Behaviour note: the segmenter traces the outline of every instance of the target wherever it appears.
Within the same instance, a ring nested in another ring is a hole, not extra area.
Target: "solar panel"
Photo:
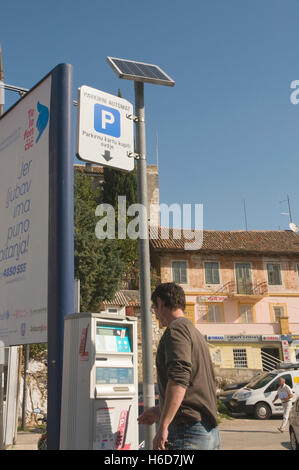
[[[156,65],[139,62],[117,58],[107,57],[107,61],[120,78],[151,83],[159,84],[169,86],[174,86],[175,82],[159,67]]]

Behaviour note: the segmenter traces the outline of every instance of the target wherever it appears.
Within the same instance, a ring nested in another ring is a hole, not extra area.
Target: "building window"
[[[239,294],[252,295],[253,293],[252,277],[251,270],[251,264],[249,263],[235,263],[236,278],[237,288],[237,293]]]
[[[282,285],[281,273],[281,269],[279,264],[267,264],[268,282],[269,285]]]
[[[222,322],[222,309],[221,304],[213,303],[207,305],[207,312],[203,319],[211,323],[218,323]]]
[[[248,367],[247,362],[247,353],[246,349],[233,349],[234,367],[239,368],[246,368]]]
[[[280,318],[285,316],[284,313],[284,307],[282,306],[273,306],[274,320],[274,322],[278,322]]]
[[[173,261],[172,264],[173,281],[178,284],[187,284],[187,262],[185,261]]]
[[[217,262],[206,262],[204,263],[205,267],[205,283],[208,284],[220,284],[219,267],[219,263]]]
[[[242,304],[241,306],[240,304],[240,318],[242,323],[254,323],[253,314],[253,306],[250,304],[244,305],[246,304]]]

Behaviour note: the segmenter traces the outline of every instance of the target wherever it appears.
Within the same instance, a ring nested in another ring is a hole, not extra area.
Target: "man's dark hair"
[[[166,307],[172,310],[179,308],[184,311],[186,306],[185,295],[184,291],[182,287],[175,283],[171,282],[172,283],[164,283],[159,285],[152,294],[151,299],[154,305],[157,306],[157,298],[159,297],[163,302]]]

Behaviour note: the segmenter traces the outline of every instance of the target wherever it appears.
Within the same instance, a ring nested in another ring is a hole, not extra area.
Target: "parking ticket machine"
[[[138,449],[138,385],[137,320],[133,317],[122,317],[100,314],[79,313],[65,318],[64,346],[60,448],[71,450],[134,450]]]

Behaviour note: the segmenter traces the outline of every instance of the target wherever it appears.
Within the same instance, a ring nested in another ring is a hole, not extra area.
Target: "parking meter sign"
[[[129,116],[133,116],[133,105],[125,99],[114,96],[96,89],[85,86],[81,86],[78,93],[77,146],[77,157],[81,160],[98,164],[105,166],[110,166],[118,169],[130,171],[134,169],[134,159],[129,155],[134,153],[134,143],[133,120]]]
[[[121,129],[120,124],[120,112],[110,107],[105,106],[98,104],[94,104],[94,128],[97,132],[119,138],[121,134],[120,129]]]

